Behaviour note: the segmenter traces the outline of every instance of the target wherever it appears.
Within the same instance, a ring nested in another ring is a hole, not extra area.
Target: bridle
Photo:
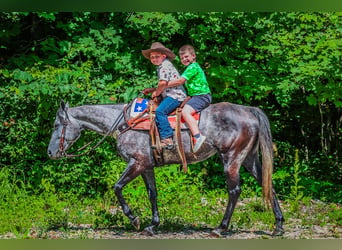
[[[59,144],[59,151],[63,153],[65,153],[64,147],[65,135],[66,128],[69,123],[70,122],[64,121],[63,122],[63,126],[60,139]]]
[[[97,144],[87,151],[79,154],[73,154],[82,150],[83,150],[93,143],[92,141],[81,147],[70,154],[67,154],[64,147],[66,129],[69,124],[71,124],[71,122],[68,115],[66,111],[65,110],[66,117],[63,122],[63,127],[61,132],[61,136],[59,142],[59,151],[63,157],[69,158],[78,157],[89,153],[96,149],[114,130],[116,128],[117,128],[120,122],[124,116],[124,112],[121,112],[120,114],[114,122],[113,124],[107,132],[103,137]]]
[[[126,105],[124,109],[117,118],[114,122],[110,128],[100,141],[97,144],[87,151],[79,154],[75,154],[73,153],[81,151],[83,150],[93,143],[92,141],[86,144],[80,148],[76,150],[70,154],[67,154],[64,147],[65,138],[66,128],[71,122],[68,114],[66,110],[65,113],[66,117],[63,121],[63,126],[59,143],[59,151],[61,155],[67,158],[70,158],[82,156],[89,153],[93,151],[111,134],[112,134],[115,129],[117,129],[122,119],[126,120],[125,114],[127,110],[132,105],[134,98],[131,102]],[[142,91],[137,97],[143,96],[143,92]],[[115,133],[114,136],[118,136]]]

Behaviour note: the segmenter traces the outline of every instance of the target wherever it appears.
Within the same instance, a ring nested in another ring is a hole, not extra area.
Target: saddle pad
[[[149,100],[147,99],[141,98],[137,98],[135,99],[134,99],[130,113],[130,117],[133,118],[135,118],[137,116],[147,108],[148,108],[148,104]]]
[[[133,103],[132,106],[130,113],[130,117],[133,118],[140,114],[142,112],[147,108],[148,108],[148,99],[138,98],[136,98]],[[150,128],[150,118],[148,113],[147,113],[140,118],[141,121],[137,124],[135,125],[133,129],[136,130],[149,130]],[[176,115],[167,116],[172,129],[175,129],[176,125]],[[181,129],[188,129],[188,127],[185,122],[185,121],[182,117],[181,120]],[[197,122],[198,123],[199,123],[200,117],[200,113],[194,113],[193,116]]]

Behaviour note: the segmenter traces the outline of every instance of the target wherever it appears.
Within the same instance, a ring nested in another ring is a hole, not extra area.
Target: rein
[[[115,128],[117,128],[119,124],[122,119],[126,120],[125,114],[128,107],[132,106],[133,101],[131,101],[124,109],[117,118],[114,122],[113,124],[107,132],[103,137],[97,144],[87,151],[79,154],[73,154],[75,153],[83,150],[89,146],[92,142],[90,142],[81,147],[70,154],[67,154],[64,148],[65,136],[65,134],[66,128],[70,121],[69,117],[67,113],[66,114],[67,121],[63,121],[63,127],[59,144],[59,150],[64,157],[68,158],[72,158],[82,156],[89,153],[93,151],[111,134]],[[142,91],[137,97],[139,97],[143,95]]]
[[[97,148],[112,132],[118,125],[121,120],[124,116],[124,112],[121,112],[120,114],[114,122],[113,124],[107,132],[103,137],[97,144],[87,151],[79,154],[73,154],[82,150],[83,150],[89,146],[92,142],[87,143],[87,144],[76,150],[72,153],[71,154],[67,154],[64,149],[65,134],[66,128],[69,123],[70,122],[63,122],[63,127],[59,144],[59,149],[63,156],[67,158],[72,158],[82,156],[91,152]],[[67,116],[68,120],[70,119]]]

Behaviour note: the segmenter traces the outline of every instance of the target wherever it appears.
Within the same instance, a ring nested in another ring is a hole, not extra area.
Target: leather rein
[[[118,125],[121,120],[124,116],[124,112],[121,112],[110,128],[100,141],[90,149],[89,150],[79,154],[75,154],[73,153],[81,151],[83,150],[93,143],[92,141],[86,144],[80,148],[76,150],[70,154],[67,154],[64,147],[66,127],[71,123],[67,113],[66,114],[66,118],[63,122],[63,126],[59,143],[59,151],[63,157],[70,158],[72,158],[82,156],[89,153],[93,151],[109,136]]]

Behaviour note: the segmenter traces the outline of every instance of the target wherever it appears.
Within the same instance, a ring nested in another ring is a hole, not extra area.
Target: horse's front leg
[[[149,198],[150,201],[152,206],[152,220],[151,225],[145,228],[143,232],[145,234],[151,236],[154,234],[154,228],[158,226],[160,222],[158,209],[157,204],[157,192],[155,178],[154,170],[155,169],[151,168],[142,173],[142,176],[145,183]]]
[[[128,164],[127,167],[117,182],[114,186],[114,190],[120,204],[122,208],[123,212],[130,220],[133,226],[138,230],[140,229],[140,221],[138,217],[134,216],[124,197],[123,196],[122,191],[125,186],[134,179],[142,173],[145,169],[138,161],[132,158],[131,159]]]

